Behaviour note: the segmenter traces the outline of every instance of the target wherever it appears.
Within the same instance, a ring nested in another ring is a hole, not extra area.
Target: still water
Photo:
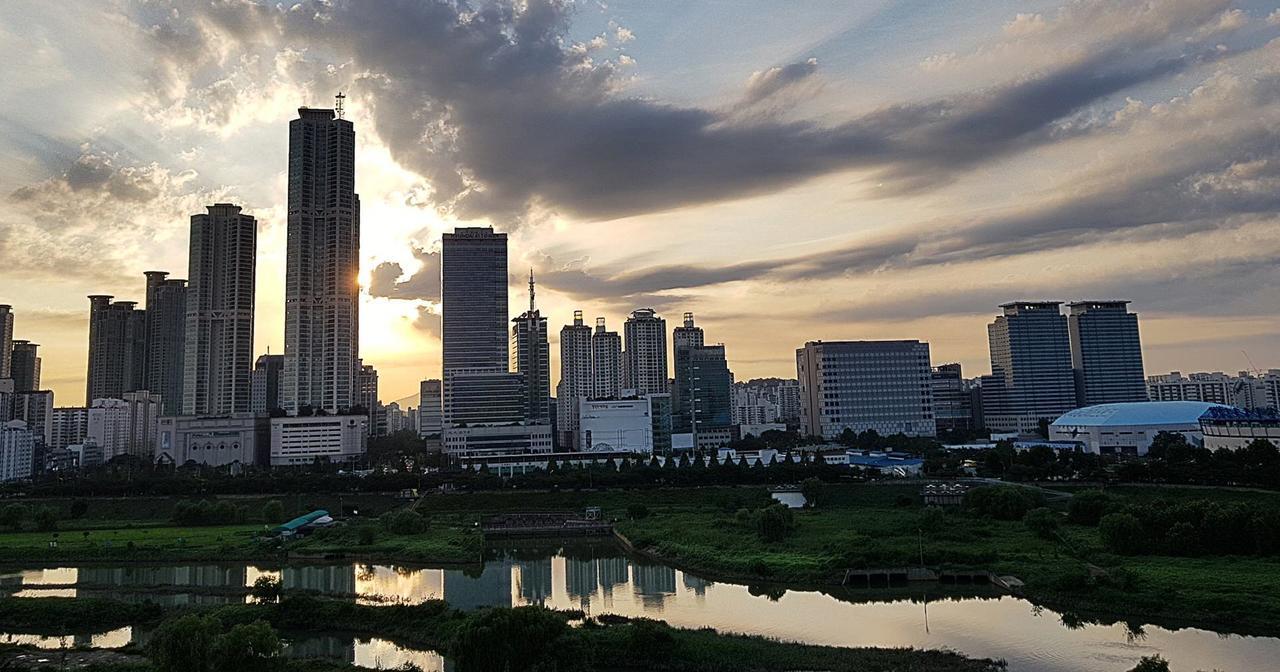
[[[1275,669],[1280,656],[1280,638],[1234,636],[1196,629],[1171,630],[1148,625],[1135,634],[1123,625],[1066,627],[1057,613],[1040,609],[1024,600],[993,592],[950,598],[933,589],[907,588],[871,602],[869,594],[853,590],[832,595],[812,590],[771,588],[767,592],[736,584],[709,581],[679,570],[627,556],[609,542],[556,547],[493,549],[484,565],[471,570],[353,564],[273,567],[239,564],[162,566],[73,567],[0,571],[0,590],[16,597],[62,596],[100,596],[174,604],[212,603],[249,600],[245,590],[261,575],[279,576],[287,589],[302,589],[346,597],[365,604],[413,603],[440,598],[460,608],[541,604],[550,607],[662,619],[677,627],[712,627],[720,631],[758,634],[792,641],[843,646],[947,648],[973,656],[1005,659],[1012,671],[1085,672],[1125,672],[1142,656],[1160,653],[1178,670],[1217,670],[1235,672]],[[386,641],[343,638],[312,638],[295,642],[295,648],[333,646],[335,656],[369,667],[389,668],[410,661],[428,670],[444,670],[444,663],[435,652],[409,650]],[[102,633],[103,641],[120,639],[120,634]]]

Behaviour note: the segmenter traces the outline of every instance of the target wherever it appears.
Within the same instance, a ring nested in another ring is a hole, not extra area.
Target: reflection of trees
[[[749,594],[758,597],[762,596],[767,598],[770,602],[777,602],[787,591],[785,587],[774,585],[749,585],[747,588]]]
[[[1131,644],[1143,641],[1147,638],[1144,625],[1136,622],[1126,622],[1124,625],[1125,629],[1126,641]]]
[[[376,576],[376,569],[374,565],[370,564],[362,564],[358,566],[357,574],[357,578],[361,581],[367,582],[373,580]]]

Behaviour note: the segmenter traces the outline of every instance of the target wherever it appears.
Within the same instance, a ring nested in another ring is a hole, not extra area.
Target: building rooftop
[[[1103,404],[1075,409],[1063,415],[1053,422],[1051,426],[1103,426],[1195,424],[1212,408],[1231,408],[1220,404],[1194,401],[1173,401],[1157,402],[1142,402]]]

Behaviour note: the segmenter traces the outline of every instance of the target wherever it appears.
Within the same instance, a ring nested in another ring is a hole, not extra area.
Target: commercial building
[[[146,315],[147,331],[145,388],[160,395],[162,414],[175,415],[181,413],[182,409],[186,327],[187,282],[183,279],[170,279],[165,271],[147,271],[146,275]]]
[[[672,437],[672,407],[670,394],[651,394],[646,396],[650,404],[650,411],[652,423],[653,453],[662,456],[669,456],[673,454]]]
[[[1076,406],[1076,391],[1067,318],[1060,313],[1060,302],[1044,301],[1039,302],[1022,301],[1001,304],[1003,312],[988,327],[992,384],[983,383],[983,416],[986,427],[995,431],[1034,432]]]
[[[356,405],[365,411],[369,421],[367,427],[372,435],[377,435],[376,429],[378,410],[380,406],[379,393],[379,380],[377,370],[371,365],[363,364],[362,359],[358,364]]]
[[[666,394],[668,390],[667,332],[665,319],[657,316],[656,311],[650,308],[634,310],[624,324],[624,359],[622,387],[642,396],[650,394]]]
[[[22,420],[10,420],[0,427],[0,482],[5,482],[26,479],[32,476],[34,458],[37,440],[34,432]]]
[[[14,322],[14,316],[11,305],[5,304],[0,304],[0,379],[11,379],[11,361],[12,341]]]
[[[923,473],[924,460],[912,455],[874,451],[847,451],[846,456],[847,466],[873,471],[892,478],[911,478],[920,477]]]
[[[191,463],[212,467],[252,466],[266,464],[270,443],[270,418],[252,413],[239,413],[234,415],[197,417],[187,416],[159,418],[154,459],[159,463],[180,466]]]
[[[418,418],[418,434],[423,437],[434,436],[438,437],[441,433],[443,425],[443,412],[442,405],[443,395],[442,382],[438,379],[421,380],[420,387]]]
[[[847,429],[857,433],[872,429],[882,435],[935,436],[936,430],[932,403],[932,374],[928,343],[912,340],[893,341],[810,341],[796,351],[797,369],[801,402],[801,432],[833,440]]]
[[[334,109],[298,108],[298,118],[290,121],[289,132],[283,406],[292,413],[304,405],[337,414],[355,405],[359,352],[360,197],[355,193],[355,131],[352,123],[343,117],[341,93]]]
[[[579,423],[580,399],[592,396],[594,388],[591,345],[592,329],[584,323],[582,310],[574,310],[573,324],[563,326],[560,332],[560,356],[561,378],[556,388],[557,428],[556,447],[562,450],[573,450],[580,444]]]
[[[40,389],[41,359],[38,355],[38,344],[25,340],[13,340],[10,361],[10,377],[14,380],[15,392],[28,392]]]
[[[329,415],[331,416],[280,417],[271,419],[270,465],[274,467],[310,465],[319,460],[334,463],[349,463],[363,459],[366,455],[368,434],[367,417],[363,415]]]
[[[1068,304],[1068,327],[1076,390],[1077,404],[1084,406],[1148,401],[1144,378],[1143,361],[1137,314],[1127,311],[1128,301],[1081,301]]]
[[[693,384],[690,378],[691,370],[688,361],[692,348],[701,347],[705,344],[705,336],[702,328],[695,325],[693,312],[686,312],[683,316],[682,326],[676,327],[672,333],[674,369],[674,383],[671,391],[672,397],[673,433],[692,433],[693,419]]]
[[[444,426],[499,425],[524,424],[527,411],[524,379],[521,374],[491,369],[457,369],[446,372],[443,387],[444,398],[453,400],[453,404],[445,405]]]
[[[192,215],[190,230],[189,282],[186,292],[186,324],[182,405],[184,415],[223,415],[250,411],[255,291],[256,219],[242,213],[239,206],[221,203],[207,206],[207,213]]]
[[[1049,441],[1054,442],[1075,442],[1087,452],[1098,454],[1145,455],[1156,436],[1162,432],[1182,434],[1192,445],[1202,445],[1201,418],[1212,409],[1226,407],[1206,402],[1175,401],[1171,402],[1138,402],[1095,405],[1076,409],[1062,415],[1049,425]]]
[[[255,414],[266,415],[278,409],[283,409],[282,400],[284,355],[277,355],[265,354],[258,357],[255,362],[251,375],[251,398],[250,411]]]
[[[684,371],[678,371],[679,379],[687,383],[686,394],[691,422],[690,430],[695,437],[695,443],[701,447],[708,439],[702,435],[714,432],[718,434],[732,428],[732,394],[733,376],[727,365],[725,348],[723,344],[686,347],[681,363]]]
[[[510,339],[510,370],[522,374],[524,381],[528,422],[540,424],[550,424],[552,411],[550,401],[550,362],[547,319],[536,309],[534,276],[531,269],[529,280],[529,310],[512,320]]]
[[[488,227],[458,227],[453,232],[443,234],[441,252],[442,284],[442,349],[443,369],[446,374],[453,369],[486,369],[507,371],[509,366],[507,325],[508,305],[507,236]],[[446,391],[445,406],[449,406],[450,400]]]
[[[962,377],[962,368],[959,362],[934,366],[931,377],[932,405],[937,431],[967,431],[977,428],[973,417],[972,396],[968,382]]]
[[[1230,450],[1240,450],[1250,445],[1253,441],[1263,439],[1280,448],[1280,414],[1273,409],[1263,409],[1251,411],[1236,408],[1216,406],[1208,410],[1200,419],[1201,431],[1206,449],[1213,451],[1221,449]]]
[[[619,333],[607,329],[605,317],[598,317],[591,341],[592,355],[592,377],[593,381],[591,398],[600,399],[617,398],[622,392],[622,342]]]
[[[654,454],[654,409],[648,396],[628,399],[604,400],[584,400],[581,407],[580,423],[582,440],[580,451],[628,452],[649,455]]]
[[[119,398],[126,392],[145,389],[146,357],[146,312],[135,309],[136,301],[113,301],[111,295],[90,295],[88,361],[86,384],[86,404],[98,398]]]
[[[532,453],[550,453],[553,449],[553,445],[550,425],[475,425],[471,426],[447,427],[443,435],[444,451],[454,458],[461,458],[483,456],[508,456]]]
[[[123,394],[123,399],[95,399],[88,409],[86,436],[102,448],[105,461],[121,455],[130,455],[150,460],[155,455],[161,402],[158,395],[151,395],[147,390]]]

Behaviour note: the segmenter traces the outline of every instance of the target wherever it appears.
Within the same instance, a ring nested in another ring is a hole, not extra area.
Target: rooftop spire
[[[340,119],[344,118],[344,101],[346,97],[340,90],[335,97],[335,110],[336,116]]]
[[[530,268],[529,279],[529,312],[531,313],[535,311],[535,287],[534,272],[532,268]]]

